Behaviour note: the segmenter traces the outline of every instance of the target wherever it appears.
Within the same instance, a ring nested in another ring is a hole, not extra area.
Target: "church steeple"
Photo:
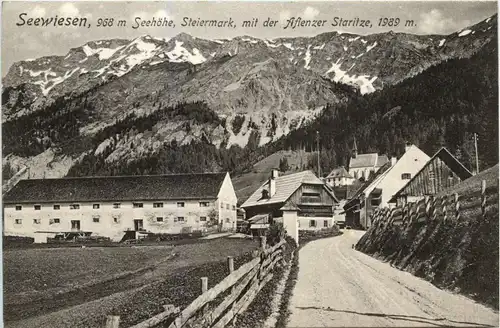
[[[356,140],[356,137],[354,137],[353,149],[352,150],[353,152],[352,157],[355,158],[357,157],[358,152]]]

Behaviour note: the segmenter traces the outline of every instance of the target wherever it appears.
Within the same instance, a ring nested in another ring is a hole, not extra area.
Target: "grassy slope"
[[[238,256],[248,253],[258,247],[258,243],[250,240],[228,239],[217,239],[201,243],[177,246],[173,248],[157,247],[82,249],[75,248],[69,249],[17,250],[4,253],[5,269],[5,289],[4,294],[5,306],[4,317],[6,321],[18,320],[52,312],[72,306],[85,303],[117,293],[162,283],[175,286],[175,279],[197,279],[196,287],[199,287],[199,278],[190,277],[189,272],[204,272],[220,261],[225,261],[227,256]],[[129,271],[152,263],[157,263],[148,270],[102,283],[98,283],[113,275],[125,271]],[[165,262],[160,262],[169,256],[175,252],[175,257]],[[18,265],[11,265],[17,258],[23,257],[25,261],[17,261]],[[212,274],[211,286],[217,278]],[[94,283],[81,286],[94,279]],[[94,313],[85,313],[89,316]],[[138,312],[142,306],[138,306]]]

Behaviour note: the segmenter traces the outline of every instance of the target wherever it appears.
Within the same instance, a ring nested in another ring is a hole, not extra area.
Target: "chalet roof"
[[[462,164],[443,146],[439,151],[434,154],[416,174],[397,192],[393,196],[389,202],[395,202],[397,197],[402,194],[406,187],[410,185],[414,181],[418,178],[421,173],[424,172],[425,168],[429,166],[434,160],[434,159],[439,158],[462,180],[469,179],[473,174]]]
[[[327,176],[327,180],[329,178],[353,178],[347,171],[343,166],[342,166],[332,170],[331,173]]]
[[[386,155],[379,155],[376,153],[368,153],[366,154],[359,154],[355,157],[351,158],[350,161],[349,168],[376,167],[381,167],[390,161]]]
[[[385,175],[389,170],[391,168],[391,164],[392,163],[388,162],[386,164],[379,169],[373,174],[372,174],[370,178],[358,188],[352,197],[348,198],[348,202],[345,204],[344,209],[346,209],[352,207],[354,203],[363,192],[371,185],[376,181],[379,181],[381,177],[385,176]]]
[[[271,204],[282,203],[286,202],[291,195],[303,184],[309,184],[322,185],[332,197],[336,200],[335,196],[313,172],[309,171],[300,172],[282,176],[276,177],[276,191],[274,195],[267,199],[262,199],[262,191],[268,189],[268,181],[261,185],[241,206],[243,208],[247,207]]]
[[[22,180],[7,193],[3,199],[4,203],[69,202],[98,201],[124,201],[157,200],[210,199],[217,198],[220,189],[227,173],[204,173],[200,174],[182,174],[139,176],[116,176],[46,179],[34,179]]]

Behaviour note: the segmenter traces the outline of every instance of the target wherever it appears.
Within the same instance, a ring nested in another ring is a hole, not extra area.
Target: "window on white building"
[[[41,205],[34,205],[34,210],[41,210]]]
[[[401,175],[401,179],[403,180],[407,180],[411,179],[411,174],[409,173],[402,173]]]
[[[121,207],[121,204],[119,203],[114,203],[113,206],[114,209],[117,209]]]
[[[324,226],[325,228],[328,227],[328,220],[324,220]]]
[[[310,220],[309,223],[309,227],[316,227],[316,220]]]
[[[207,217],[203,216],[202,216],[198,219],[202,222],[206,222],[207,221]]]
[[[226,204],[226,209],[229,210],[230,208],[230,204]]]
[[[41,219],[33,219],[33,224],[41,224]]]
[[[93,209],[99,209],[100,208],[100,204],[93,204]]]
[[[185,203],[183,202],[177,202],[177,207],[185,207]]]
[[[60,210],[60,205],[53,205],[53,209],[56,210]]]
[[[199,202],[199,206],[202,207],[209,207],[209,202]]]
[[[119,223],[119,218],[118,217],[114,217],[113,220],[114,223]]]
[[[225,203],[221,202],[221,209],[224,209],[224,204]]]
[[[70,204],[69,209],[70,207],[70,210],[80,209],[80,205],[78,204]]]
[[[153,207],[156,208],[163,208],[163,205],[165,205],[161,202],[156,202],[158,203],[153,203]]]
[[[15,224],[22,224],[22,219],[15,219]]]
[[[49,220],[49,224],[58,224],[60,223],[60,219],[58,218],[54,218]]]
[[[232,205],[232,210],[236,210],[236,206],[234,205]]]
[[[143,203],[133,203],[133,207],[136,208],[143,208]]]
[[[177,217],[176,220],[178,222],[185,222],[185,218],[183,217]]]
[[[164,222],[164,218],[162,217],[157,217],[156,220],[158,222]]]
[[[21,211],[22,210],[22,206],[20,205],[16,205],[15,208],[16,211]]]
[[[98,217],[93,217],[93,222],[95,223],[99,223],[100,222],[100,218]]]

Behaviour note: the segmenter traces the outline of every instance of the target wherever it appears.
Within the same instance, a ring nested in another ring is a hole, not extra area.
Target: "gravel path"
[[[499,322],[498,312],[477,303],[463,296],[454,294],[440,289],[428,282],[355,250],[351,248],[364,233],[360,231],[346,230],[342,236],[313,241],[300,250],[298,280],[290,304],[291,315],[287,327],[356,327],[379,326],[390,327],[425,326],[429,327],[448,326],[466,327],[479,325],[497,327]]]

